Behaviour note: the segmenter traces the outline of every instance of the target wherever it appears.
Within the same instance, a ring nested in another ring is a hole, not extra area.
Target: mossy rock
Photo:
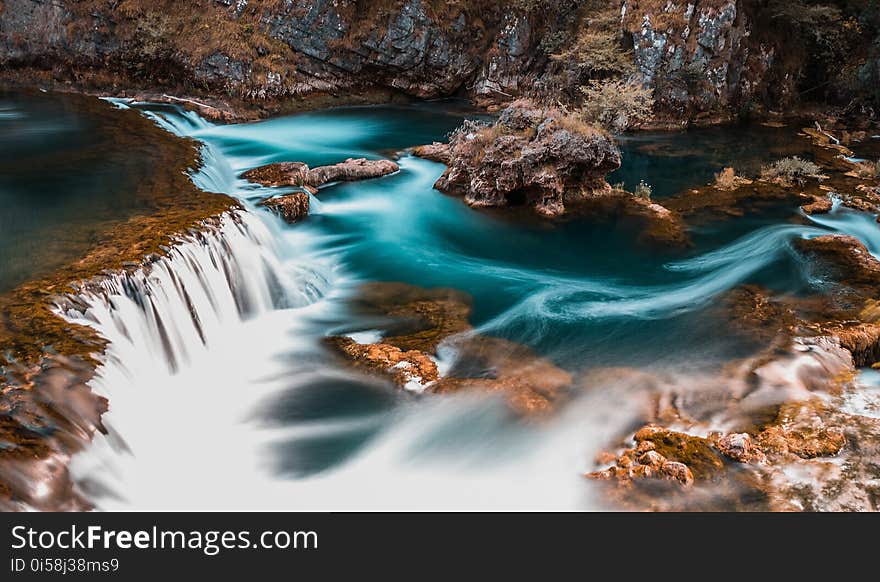
[[[706,439],[653,426],[647,426],[637,432],[634,438],[637,443],[648,441],[654,444],[656,452],[664,456],[669,460],[683,463],[690,468],[696,480],[709,480],[717,478],[725,467],[725,462],[720,453],[716,451],[710,442]]]

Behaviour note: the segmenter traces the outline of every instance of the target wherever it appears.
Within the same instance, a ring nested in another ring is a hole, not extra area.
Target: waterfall
[[[189,362],[195,351],[208,349],[211,341],[227,323],[244,320],[269,310],[306,304],[320,294],[321,279],[318,275],[296,287],[287,277],[274,250],[273,242],[267,228],[248,212],[236,211],[223,216],[217,225],[206,225],[205,229],[183,237],[168,251],[168,255],[132,273],[121,272],[87,286],[87,291],[74,301],[58,304],[59,313],[70,321],[93,327],[114,346],[128,344],[146,352],[157,362],[166,362],[171,372]]]

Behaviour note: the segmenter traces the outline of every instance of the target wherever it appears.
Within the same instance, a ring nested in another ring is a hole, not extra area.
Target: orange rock
[[[686,487],[691,486],[694,482],[694,476],[688,466],[682,463],[673,461],[668,461],[662,465],[660,470],[662,475],[669,479],[676,481]]]
[[[413,382],[424,386],[439,379],[439,374],[436,363],[427,355],[417,350],[404,351],[399,348],[385,343],[359,344],[349,337],[334,336],[327,339],[327,342],[356,363],[366,368],[388,376],[397,384],[404,387]]]

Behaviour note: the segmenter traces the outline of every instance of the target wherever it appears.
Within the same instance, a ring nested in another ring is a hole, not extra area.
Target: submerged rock
[[[389,377],[396,384],[435,394],[448,394],[467,391],[474,391],[501,394],[514,411],[521,414],[550,412],[564,395],[564,389],[572,383],[571,375],[548,360],[539,357],[525,346],[502,339],[473,334],[468,319],[471,309],[470,297],[459,291],[441,288],[427,289],[400,283],[371,283],[362,286],[360,295],[352,302],[352,309],[361,316],[374,319],[375,328],[382,331],[382,339],[374,343],[360,344],[347,336],[332,336],[325,341],[357,367]],[[451,369],[442,377],[433,358],[442,347],[445,358],[453,361]]]
[[[245,179],[270,187],[289,186],[294,186],[313,189],[329,182],[340,181],[350,181],[374,178],[390,174],[399,170],[399,165],[389,160],[369,160],[365,158],[350,158],[337,164],[312,168],[301,162],[284,162],[271,164],[250,170],[242,174]]]
[[[305,218],[309,212],[310,203],[309,194],[305,192],[295,192],[290,194],[270,198],[259,203],[259,205],[268,208],[280,216],[289,224],[293,224]]]
[[[572,376],[548,360],[538,356],[526,346],[502,339],[477,335],[471,335],[453,339],[448,345],[456,352],[455,364],[448,374],[429,388],[432,393],[447,394],[468,391],[477,391],[503,394],[512,409],[521,414],[540,414],[552,412],[564,398],[566,388],[572,384]]]
[[[451,288],[426,288],[395,282],[376,282],[362,285],[356,298],[352,300],[351,307],[359,315],[378,319],[377,324],[385,333],[383,341],[406,350],[417,350],[428,353],[435,353],[440,342],[449,337],[471,329],[468,319],[471,312],[471,297],[464,293]]]

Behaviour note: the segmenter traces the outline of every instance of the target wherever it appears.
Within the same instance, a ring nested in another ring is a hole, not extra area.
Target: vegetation
[[[733,167],[727,167],[715,175],[715,188],[722,190],[734,190],[743,185],[751,183],[751,180],[737,175]]]
[[[579,34],[572,45],[560,53],[554,54],[550,57],[557,61],[563,61],[577,68],[580,73],[592,76],[616,76],[630,74],[635,71],[635,67],[632,52],[623,50],[619,34],[613,30],[593,30],[585,27]]]
[[[791,185],[793,184],[802,185],[809,179],[816,179],[821,180],[825,178],[821,172],[821,168],[814,163],[795,156],[776,161],[772,165],[762,167],[761,176],[762,179],[786,185]]]
[[[653,107],[653,98],[651,90],[645,88],[638,80],[626,81],[622,79],[604,80],[605,81],[594,80],[588,85],[580,87],[585,99],[581,112],[582,117],[587,121],[595,124],[613,133],[619,133],[638,126],[650,118]]]
[[[643,199],[650,200],[653,194],[653,190],[651,186],[642,179],[634,190],[633,194],[638,197]]]
[[[869,179],[880,180],[880,160],[873,162],[868,161],[858,164],[857,173],[860,178]]]

